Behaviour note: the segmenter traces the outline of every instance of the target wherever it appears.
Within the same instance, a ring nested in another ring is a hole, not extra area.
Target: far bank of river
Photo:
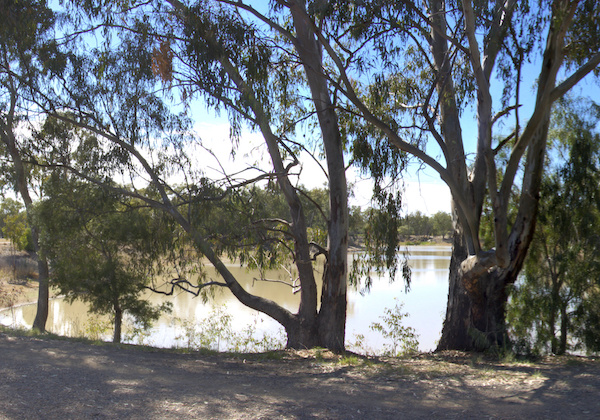
[[[403,304],[402,312],[410,314],[404,321],[404,325],[414,328],[419,337],[419,351],[430,351],[434,349],[439,338],[447,302],[448,282],[448,272],[451,250],[449,246],[408,246],[412,278],[410,291],[406,292],[403,280],[391,283],[385,278],[376,279],[370,291],[364,294],[353,288],[349,290],[346,334],[348,345],[355,344],[357,335],[364,335],[363,348],[377,353],[385,343],[380,334],[371,330],[369,326],[374,322],[380,322],[386,308],[393,308],[398,302]],[[231,315],[231,326],[237,332],[249,327],[255,328],[257,335],[281,336],[280,326],[275,321],[240,304],[228,291],[224,290],[207,303],[186,293],[168,297],[153,295],[148,297],[154,302],[171,301],[173,305],[173,313],[162,317],[143,337],[143,343],[159,347],[184,347],[190,338],[190,326],[206,322],[209,317],[214,316],[215,307],[226,316]],[[61,299],[52,299],[47,330],[58,334],[76,336],[93,333],[93,329],[98,326],[94,315],[88,316],[86,305],[78,301],[70,305]],[[255,281],[256,274],[232,264],[230,268],[248,290],[254,293],[276,300],[292,311],[297,309],[299,296],[293,293],[288,286],[277,283]],[[35,305],[25,305],[0,313],[0,324],[29,328],[35,315]],[[282,275],[275,272],[268,275],[274,278]],[[106,333],[105,339],[110,339],[110,333]],[[131,342],[141,341],[139,337]]]

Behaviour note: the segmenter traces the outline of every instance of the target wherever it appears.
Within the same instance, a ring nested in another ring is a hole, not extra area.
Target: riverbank
[[[34,259],[31,258],[27,252],[15,250],[11,245],[10,241],[0,238],[0,308],[6,308],[16,306],[22,304],[36,302],[38,293],[37,270],[37,265]]]
[[[410,358],[364,358],[354,355],[338,356],[323,350],[303,351],[280,351],[261,354],[218,354],[186,353],[135,346],[119,346],[45,337],[25,337],[0,328],[0,419],[73,419],[77,418],[168,419],[399,419],[461,418],[528,419],[596,418],[600,408],[597,392],[600,387],[600,363],[593,358],[571,357],[552,357],[533,362],[504,361],[466,353],[421,354]]]

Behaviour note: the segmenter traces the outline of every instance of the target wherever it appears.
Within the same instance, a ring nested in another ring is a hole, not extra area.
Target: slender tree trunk
[[[49,282],[47,270],[49,269],[46,261],[38,260],[38,271],[46,270],[45,276],[39,275],[38,278],[39,283],[36,315],[31,329],[41,332],[45,332],[49,311]]]
[[[39,233],[38,227],[33,225],[30,215],[32,208],[33,201],[29,192],[26,170],[14,134],[12,124],[10,123],[5,126],[1,136],[2,140],[6,146],[9,154],[14,166],[16,188],[23,200],[28,217],[28,221],[31,227],[35,258],[38,265],[38,279],[39,283],[37,311],[32,328],[41,332],[45,332],[48,315],[49,305],[49,271],[47,262],[44,258],[40,256]]]
[[[114,324],[113,343],[117,344],[121,343],[122,327],[122,323],[123,313],[121,308],[117,305],[115,305],[114,310]]]
[[[38,270],[38,295],[36,315],[33,323],[32,328],[41,332],[45,332],[49,311],[49,268],[47,260],[40,256],[39,235],[36,227],[32,227],[32,239],[34,243],[35,252],[35,256],[37,260]]]
[[[563,304],[561,307],[561,334],[560,341],[558,349],[558,355],[564,355],[567,349],[568,329],[568,323],[567,304]]]
[[[551,338],[551,350],[552,354],[558,354],[558,340],[556,336],[556,318],[557,310],[562,306],[559,301],[558,284],[556,276],[552,275],[552,289],[550,299],[551,299],[548,326]]]
[[[551,344],[551,353],[554,354],[558,354],[558,341],[556,335],[556,318],[555,313],[554,306],[552,306],[550,311],[548,323],[548,329],[550,334]]]
[[[294,238],[294,259],[298,272],[300,283],[300,303],[298,313],[292,314],[280,307],[275,303],[251,295],[244,290],[226,268],[219,262],[217,257],[195,233],[198,247],[217,268],[236,297],[244,304],[265,313],[280,322],[286,331],[288,348],[309,348],[323,345],[319,339],[319,330],[317,320],[317,289],[311,257],[305,217],[301,201],[287,174],[288,170],[284,165],[280,150],[281,139],[277,137],[271,128],[268,114],[260,101],[256,99],[254,92],[248,85],[236,67],[229,61],[228,57],[218,57],[225,70],[239,89],[244,92],[256,117],[256,121],[266,143],[277,178],[278,184],[287,202],[291,218],[291,222],[289,226]],[[173,7],[181,11],[186,11],[186,6],[177,0],[167,0]],[[194,230],[184,218],[177,214],[176,217],[189,233]],[[211,43],[218,43],[211,32],[206,39]]]

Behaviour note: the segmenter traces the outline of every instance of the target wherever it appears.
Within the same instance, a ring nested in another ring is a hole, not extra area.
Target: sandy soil
[[[399,419],[406,418],[515,419],[519,418],[536,419],[596,418],[600,412],[600,362],[589,358],[550,358],[534,363],[503,363],[464,353],[447,353],[440,355],[421,355],[407,359],[366,359],[336,356],[324,351],[285,351],[260,355],[217,355],[187,354],[132,346],[94,345],[82,342],[17,336],[9,332],[0,333],[0,419],[327,419]]]

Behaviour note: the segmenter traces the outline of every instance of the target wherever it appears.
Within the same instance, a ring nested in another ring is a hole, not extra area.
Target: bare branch
[[[196,297],[198,297],[202,289],[211,286],[228,287],[227,283],[212,281],[195,285],[190,282],[186,279],[182,278],[177,278],[169,281],[168,284],[172,287],[167,291],[161,290],[148,286],[144,286],[145,289],[152,291],[152,292],[169,296],[173,295],[176,288],[177,289],[189,293]]]
[[[327,259],[329,258],[329,254],[328,250],[318,244],[314,242],[310,242],[310,246],[314,247],[317,251],[317,252],[312,255],[311,260],[316,260],[317,256],[322,255],[324,255]]]
[[[497,0],[496,2],[493,20],[486,41],[484,48],[485,57],[482,64],[484,73],[487,80],[489,80],[495,64],[497,56],[510,26],[512,17],[517,1],[515,0]]]
[[[516,110],[522,106],[522,104],[517,104],[510,106],[499,112],[495,114],[493,118],[492,119],[492,125],[496,122],[501,118],[507,114],[514,110]]]
[[[493,152],[495,156],[511,139],[515,138],[517,133],[515,129],[509,136],[508,136],[501,141],[500,141],[498,145],[493,151]]]
[[[277,279],[261,278],[253,277],[253,281],[261,281],[275,283],[283,284],[292,288],[293,289],[292,291],[294,294],[299,292],[301,287],[298,285],[296,281],[294,281],[291,283],[289,283],[285,281]]]

